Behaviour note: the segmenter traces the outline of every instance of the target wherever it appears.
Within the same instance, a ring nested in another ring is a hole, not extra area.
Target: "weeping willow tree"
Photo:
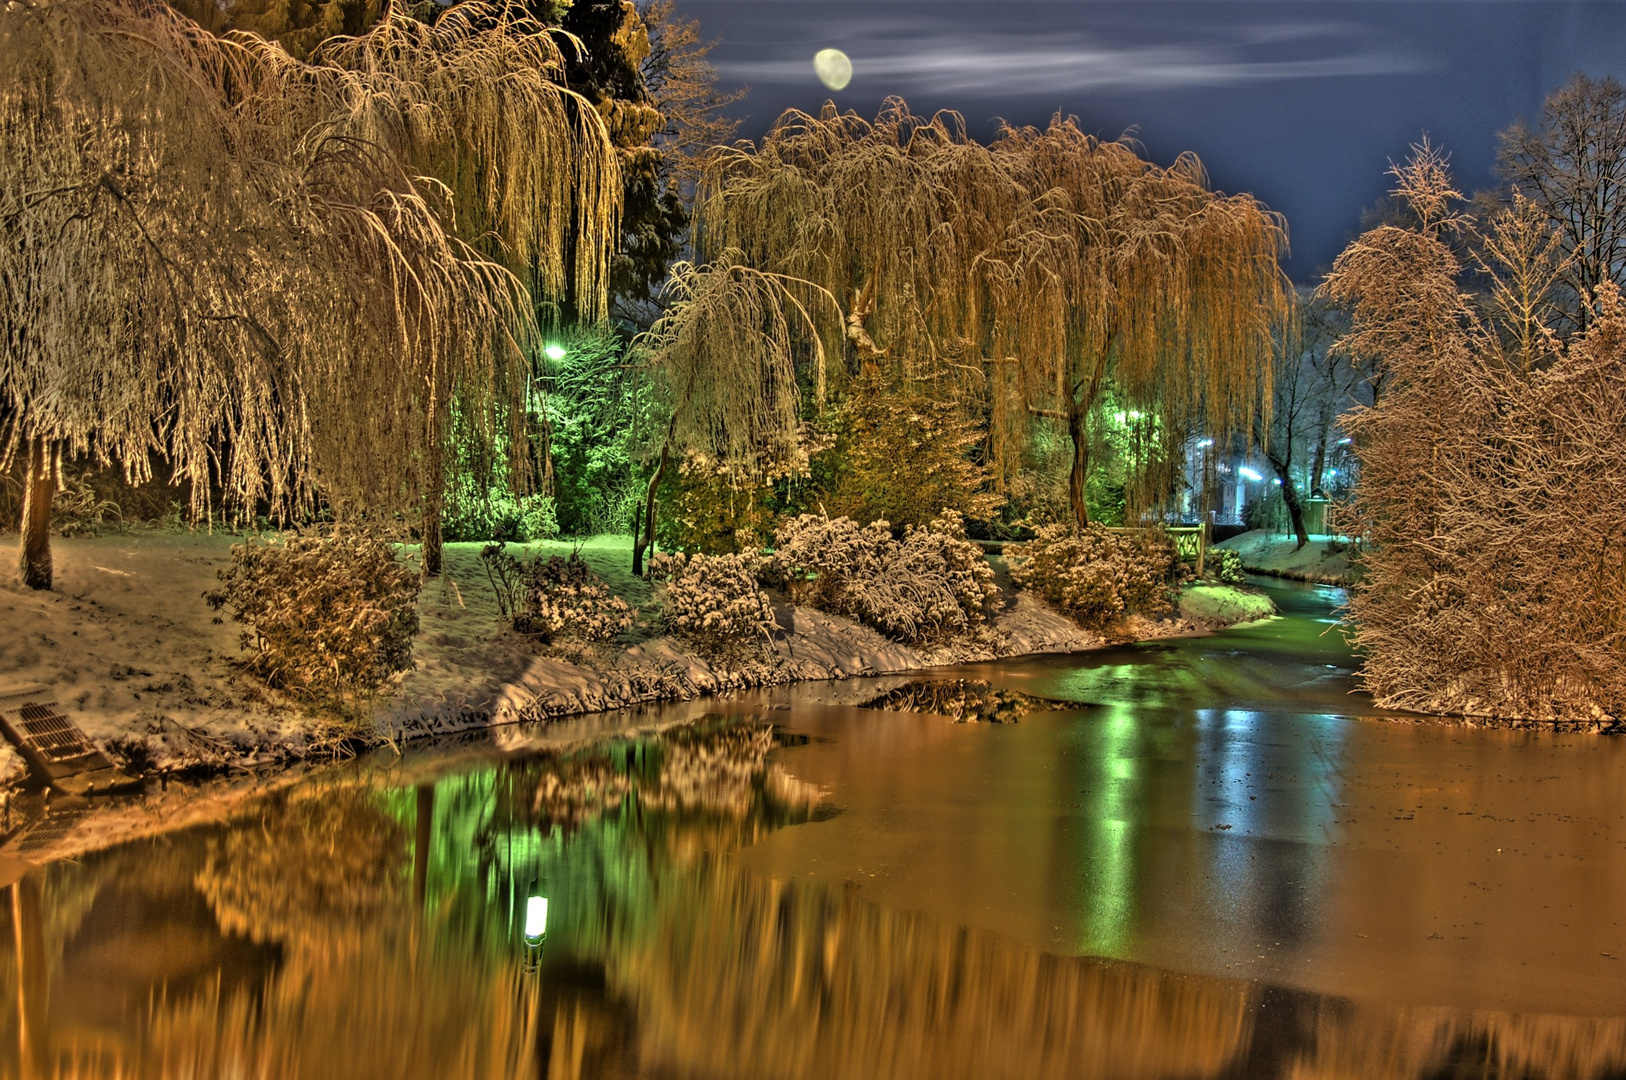
[[[1156,428],[1177,442],[1197,416],[1219,433],[1245,428],[1268,372],[1273,329],[1288,313],[1291,295],[1277,263],[1286,243],[1284,223],[1250,196],[1214,193],[1197,159],[1187,154],[1165,169],[1144,161],[1127,140],[1099,140],[1058,115],[1046,129],[1005,127],[987,146],[969,137],[958,114],[913,115],[903,101],[892,98],[873,122],[827,105],[819,116],[788,111],[761,142],[716,151],[701,176],[696,217],[701,255],[738,248],[747,264],[830,293],[845,307],[844,321],[820,324],[825,354],[844,357],[844,364],[812,367],[807,378],[820,402],[833,384],[867,364],[884,365],[989,415],[989,451],[1004,484],[1039,421],[1063,424],[1073,445],[1069,502],[1079,523],[1086,521],[1084,492],[1090,466],[1087,418],[1109,384],[1127,406],[1157,418]]]
[[[30,459],[23,531],[24,580],[49,588],[48,509],[60,457],[87,455],[144,480],[156,454],[192,485],[195,515],[212,514],[211,485],[220,486],[232,508],[298,513],[323,500],[342,511],[423,511],[426,571],[437,564],[443,442],[454,401],[490,435],[500,417],[523,424],[527,350],[535,325],[528,286],[590,298],[589,311],[601,312],[619,190],[613,154],[596,115],[553,81],[561,60],[544,28],[509,10],[467,3],[429,28],[392,9],[367,35],[329,42],[306,64],[252,35],[212,36],[162,5],[142,0],[13,3],[0,11],[0,101],[0,219],[10,242],[0,252],[0,410],[6,422],[0,463],[21,452]]]
[[[797,295],[810,289],[806,283],[742,265],[738,250],[727,250],[711,265],[675,264],[665,290],[669,311],[634,343],[645,354],[658,402],[668,422],[645,494],[633,560],[633,573],[642,573],[644,557],[655,537],[656,494],[675,454],[691,454],[725,468],[753,475],[798,456],[799,361],[821,371],[825,361],[819,335],[819,311]],[[811,286],[814,300],[822,299],[825,310],[834,309],[830,299]]]

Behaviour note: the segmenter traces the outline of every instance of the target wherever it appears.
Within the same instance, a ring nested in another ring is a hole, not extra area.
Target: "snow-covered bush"
[[[907,529],[901,540],[894,538],[885,520],[861,527],[849,518],[807,514],[781,525],[770,571],[795,601],[852,617],[898,639],[915,641],[966,632],[986,623],[998,597],[992,570],[978,545],[967,539],[959,515],[946,514],[923,527]]]
[[[510,619],[517,632],[536,635],[548,643],[560,638],[588,642],[606,641],[632,626],[635,612],[574,552],[567,558],[552,556],[523,563],[510,554],[502,543],[492,543],[482,550],[482,561],[496,593],[501,614]]]
[[[392,545],[375,536],[343,534],[327,538],[295,536],[281,543],[249,542],[232,545],[232,565],[217,572],[222,587],[204,594],[211,607],[228,609],[234,621],[243,624],[242,647],[256,654],[251,664],[271,685],[325,697],[377,690],[395,673],[411,667],[412,640],[420,625],[416,605],[419,577],[397,560]]]
[[[757,577],[758,557],[745,554],[703,555],[659,555],[652,562],[651,577],[665,582],[662,619],[666,631],[713,651],[748,642],[767,642],[777,627],[767,595],[759,587]]]
[[[1207,554],[1213,565],[1215,576],[1221,583],[1235,585],[1245,584],[1245,574],[1240,553],[1230,549],[1211,549]]]
[[[1177,584],[1182,567],[1167,537],[1156,531],[1116,533],[1095,525],[1080,531],[1070,525],[1058,525],[1040,527],[1034,540],[1007,548],[1012,580],[1034,591],[1085,627],[1099,629],[1125,614],[1162,615],[1171,610],[1171,591]]]

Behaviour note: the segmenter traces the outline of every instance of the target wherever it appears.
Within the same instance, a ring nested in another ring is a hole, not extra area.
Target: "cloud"
[[[837,43],[853,58],[854,87],[892,92],[950,93],[974,90],[983,95],[1014,96],[1087,90],[1146,90],[1235,85],[1344,76],[1378,76],[1423,71],[1429,66],[1408,53],[1352,40],[1343,27],[1325,24],[1256,26],[1213,32],[1198,40],[1147,43],[1115,42],[1080,32],[960,35],[937,35],[889,41],[872,26],[867,34],[844,33]],[[814,80],[810,51],[806,56],[744,60],[719,58],[718,69],[725,78],[759,84],[803,84]]]

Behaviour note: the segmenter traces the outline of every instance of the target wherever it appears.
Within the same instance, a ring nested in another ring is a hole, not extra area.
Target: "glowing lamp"
[[[558,362],[563,360],[567,354],[566,349],[561,344],[555,343],[548,343],[544,349],[544,354],[551,362]]]
[[[1259,481],[1264,478],[1254,470],[1245,466],[1243,466],[1238,469],[1239,474],[1249,480]]]
[[[1214,439],[1205,439],[1196,444],[1200,447],[1210,447],[1214,445]]]
[[[540,945],[546,936],[548,901],[546,897],[534,895],[528,898],[526,904],[523,935],[527,944],[533,946]]]

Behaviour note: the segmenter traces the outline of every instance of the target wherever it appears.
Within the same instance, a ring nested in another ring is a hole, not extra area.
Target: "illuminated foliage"
[[[206,513],[213,480],[235,507],[298,511],[316,503],[425,510],[427,565],[435,561],[444,438],[454,400],[488,439],[499,415],[521,424],[527,378],[524,345],[532,333],[529,285],[552,293],[571,286],[589,315],[602,312],[620,190],[615,160],[600,121],[555,82],[560,55],[544,27],[507,11],[467,3],[429,27],[391,9],[367,34],[324,44],[307,63],[254,36],[213,37],[167,8],[140,0],[73,0],[50,4],[13,4],[0,12],[0,48],[10,60],[0,74],[0,217],[14,242],[1,249],[0,396],[11,419],[7,456],[22,439],[36,459],[87,454],[145,479],[155,450],[191,485],[195,513]],[[489,232],[502,241],[499,265],[460,238]]]
[[[1249,419],[1274,325],[1287,311],[1288,298],[1276,259],[1284,243],[1282,224],[1250,197],[1214,194],[1195,158],[1186,155],[1166,169],[1144,162],[1127,141],[1100,141],[1058,115],[1046,129],[1007,128],[987,147],[968,137],[957,114],[918,117],[893,98],[872,123],[828,105],[818,116],[790,110],[759,144],[720,149],[705,164],[696,208],[697,240],[703,255],[737,249],[749,266],[810,284],[800,295],[811,305],[815,286],[841,302],[845,321],[818,324],[824,349],[811,357],[807,376],[817,406],[849,368],[828,369],[821,357],[846,355],[854,364],[883,363],[904,378],[930,380],[940,396],[987,403],[989,456],[1002,483],[1014,471],[1035,417],[1063,423],[1075,448],[1070,500],[1076,519],[1085,519],[1084,486],[1089,468],[1086,418],[1109,378],[1138,409],[1157,413],[1172,434],[1200,409],[1215,430],[1231,430]]]
[[[991,470],[978,460],[984,439],[982,431],[960,402],[934,397],[923,385],[885,379],[873,364],[852,380],[836,413],[837,444],[827,455],[834,473],[824,478],[819,500],[830,513],[864,522],[883,519],[897,527],[922,525],[949,510],[979,521],[994,516],[1002,500],[992,489]]]
[[[1354,505],[1366,532],[1365,574],[1349,605],[1367,686],[1384,703],[1435,712],[1502,715],[1589,724],[1626,715],[1626,686],[1616,657],[1626,634],[1626,573],[1618,543],[1626,488],[1626,459],[1620,451],[1620,418],[1626,411],[1626,311],[1612,282],[1602,284],[1587,329],[1562,346],[1542,338],[1543,363],[1531,370],[1522,304],[1473,304],[1459,289],[1460,266],[1448,240],[1478,227],[1460,213],[1444,155],[1425,142],[1395,172],[1398,193],[1415,210],[1415,226],[1381,226],[1362,235],[1337,259],[1324,291],[1353,306],[1352,327],[1342,346],[1385,367],[1388,382],[1375,407],[1356,411],[1347,423],[1361,465]],[[1506,237],[1505,222],[1492,222],[1492,237]],[[1494,243],[1480,246],[1493,255],[1508,248]],[[1501,290],[1512,275],[1491,280]]]
[[[328,538],[297,536],[280,543],[247,542],[233,545],[231,566],[217,572],[222,585],[205,597],[213,608],[228,609],[233,620],[243,625],[241,647],[253,653],[252,666],[273,686],[340,702],[346,695],[375,693],[394,675],[412,666],[412,641],[418,630],[417,577],[399,563],[391,546],[372,537],[347,533]]]
[[[1114,533],[1096,524],[1080,530],[1067,524],[1042,526],[1034,540],[1007,549],[1013,582],[1033,590],[1085,627],[1099,630],[1130,614],[1158,616],[1168,613],[1183,567],[1167,537],[1159,532]]]

